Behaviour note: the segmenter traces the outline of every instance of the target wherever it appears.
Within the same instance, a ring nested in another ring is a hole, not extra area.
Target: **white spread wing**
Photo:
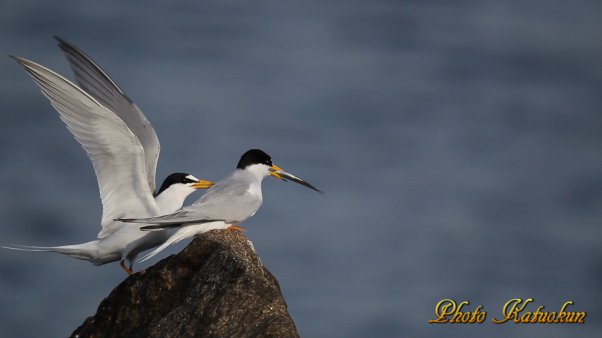
[[[147,181],[144,150],[138,139],[120,118],[88,94],[66,79],[49,69],[23,58],[13,57],[20,63],[36,82],[76,139],[86,151],[91,160],[97,177],[103,208],[102,229],[98,235],[99,239],[105,237],[118,229],[124,223],[114,222],[115,218],[133,212],[139,212],[148,215],[156,214],[157,210],[155,202]]]
[[[158,138],[154,129],[144,114],[107,74],[102,70],[100,66],[77,47],[58,37],[54,37],[59,41],[59,46],[63,51],[67,57],[74,74],[76,83],[85,91],[97,100],[100,104],[114,112],[120,118],[121,118],[138,139],[144,149],[145,155],[146,170],[148,182],[151,191],[155,191],[155,180],[156,170],[160,149],[160,144]]]

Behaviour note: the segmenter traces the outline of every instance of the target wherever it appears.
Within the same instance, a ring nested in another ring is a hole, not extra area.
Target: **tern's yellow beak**
[[[208,189],[214,185],[215,185],[215,183],[210,181],[200,180],[190,186],[196,189]]]
[[[269,169],[269,175],[281,180],[285,180],[286,179],[275,171],[284,172],[284,170],[277,166],[273,164],[272,165]]]
[[[281,180],[285,181],[289,180],[291,181],[307,187],[320,193],[323,194],[323,192],[315,187],[311,184],[310,183],[299,178],[291,174],[286,172],[280,168],[274,165],[272,165],[269,169],[269,175],[273,176]]]

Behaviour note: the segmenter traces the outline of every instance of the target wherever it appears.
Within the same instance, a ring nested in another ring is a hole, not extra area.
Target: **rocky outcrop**
[[[153,266],[131,276],[114,289],[108,297],[102,301],[95,315],[86,319],[84,323],[74,331],[71,337],[145,337],[177,338],[192,337],[298,337],[294,323],[288,312],[277,281],[271,273],[263,267],[257,255],[251,250],[244,235],[237,231],[219,230],[209,232],[197,237],[182,251],[165,259]]]

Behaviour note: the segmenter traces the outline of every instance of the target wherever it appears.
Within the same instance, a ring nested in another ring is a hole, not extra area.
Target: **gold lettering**
[[[555,322],[556,323],[565,323],[565,320],[567,313],[562,311],[561,309],[561,311],[558,315],[558,317]]]
[[[561,308],[560,313],[557,320],[554,322],[567,323],[581,323],[581,324],[585,323],[585,319],[587,314],[586,312],[567,312],[565,311],[566,309],[569,305],[573,305],[575,303],[572,301],[566,301]]]
[[[523,302],[523,300],[519,298],[515,298],[508,301],[504,306],[502,310],[502,313],[504,317],[503,319],[498,319],[494,318],[492,319],[493,323],[497,324],[501,324],[506,322],[512,320],[516,323],[520,322],[519,315],[520,312],[523,311],[527,304],[533,301],[532,297],[527,299]],[[524,304],[520,308],[519,306],[522,302]]]
[[[545,323],[548,317],[548,313],[546,312],[542,312],[538,317],[538,318],[537,322],[540,323]],[[531,322],[534,323],[536,322]]]
[[[545,318],[546,314],[546,312],[542,312],[544,306],[540,306],[533,314],[532,318],[530,322],[531,323],[541,322],[542,321],[541,317]]]
[[[585,319],[587,314],[586,312],[573,312],[575,315],[576,320],[573,322],[577,323],[581,323],[581,324],[585,323]]]
[[[463,312],[462,308],[471,303],[468,301],[463,301],[458,304],[453,300],[449,299],[444,299],[437,303],[435,309],[436,319],[429,320],[428,323],[468,323],[472,324],[476,322],[481,323],[485,320],[487,313],[479,311],[484,307],[479,305],[473,312]]]
[[[454,312],[454,314],[453,319],[449,322],[454,323],[463,323],[464,321],[463,312],[462,314],[461,310],[464,305],[468,305],[470,303],[467,301],[462,301],[457,307]]]
[[[574,301],[565,301],[559,312],[547,312],[544,305],[539,306],[534,312],[527,311],[527,305],[535,300],[531,297],[524,300],[521,298],[514,298],[507,301],[502,308],[501,315],[503,316],[499,318],[492,318],[492,322],[496,324],[502,324],[511,321],[515,323],[545,324],[562,323],[577,323],[584,324],[588,313],[584,311],[579,312],[567,311],[568,306],[574,305]],[[454,324],[458,323],[465,324],[484,323],[488,312],[482,311],[483,306],[477,306],[475,310],[471,312],[468,311],[464,312],[462,308],[470,304],[469,300],[458,303],[451,299],[443,299],[436,304],[435,309],[436,318],[428,321],[428,323],[450,323]]]
[[[530,322],[532,317],[535,318],[537,317],[531,315],[533,314],[531,312],[527,312],[522,315],[521,314],[520,320],[516,321],[515,319],[515,322],[525,323],[529,323]]]
[[[475,311],[476,317],[477,324],[478,323],[483,323],[486,317],[487,313],[483,311],[483,312],[478,311],[484,307],[482,306],[478,306]]]
[[[457,306],[455,301],[450,299],[443,299],[437,303],[435,309],[435,313],[437,318],[433,320],[429,320],[428,323],[445,323],[449,322],[448,316],[449,316],[455,312]]]

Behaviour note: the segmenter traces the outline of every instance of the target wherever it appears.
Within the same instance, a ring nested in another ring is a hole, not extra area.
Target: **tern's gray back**
[[[262,198],[261,189],[252,189],[253,180],[249,177],[243,174],[241,170],[236,170],[233,174],[217,183],[210,189],[198,201],[183,209],[191,214],[203,215],[207,219],[223,220],[235,223],[241,222],[252,216],[258,210],[262,203]]]

